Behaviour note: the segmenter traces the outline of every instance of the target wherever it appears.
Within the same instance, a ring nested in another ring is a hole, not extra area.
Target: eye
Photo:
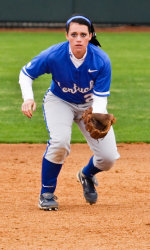
[[[86,37],[87,34],[85,33],[81,33],[82,38],[83,37]]]
[[[76,33],[72,33],[71,35],[72,37],[76,37],[77,34]]]

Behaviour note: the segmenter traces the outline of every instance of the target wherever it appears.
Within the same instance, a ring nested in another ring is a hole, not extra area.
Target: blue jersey
[[[52,80],[50,88],[53,94],[64,100],[68,102],[80,104],[87,102],[88,98],[93,94],[99,96],[107,96],[111,93],[109,92],[111,80],[111,65],[110,60],[107,54],[101,49],[93,44],[89,43],[87,49],[87,54],[84,61],[80,67],[76,68],[72,62],[70,58],[69,49],[69,42],[67,41],[50,47],[39,54],[39,55],[32,59],[32,61],[22,68],[23,73],[30,77],[33,80],[41,75],[46,74],[52,74]]]

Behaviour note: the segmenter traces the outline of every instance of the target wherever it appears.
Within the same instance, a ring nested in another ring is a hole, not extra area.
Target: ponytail
[[[91,22],[91,29],[92,37],[90,41],[89,42],[96,46],[102,47],[101,46],[101,45],[97,39],[96,38],[96,33],[93,25]]]

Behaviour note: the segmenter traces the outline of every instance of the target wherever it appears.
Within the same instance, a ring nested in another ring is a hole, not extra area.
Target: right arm
[[[32,84],[33,80],[29,77],[26,75],[21,71],[19,77],[19,82],[22,94],[22,97],[24,101],[22,105],[21,109],[24,115],[25,115],[29,118],[33,117],[32,116],[32,111],[35,111],[36,109],[36,104],[34,100],[34,97],[32,88]]]
[[[49,49],[40,53],[39,55],[32,59],[31,63],[30,61],[26,66],[25,65],[22,69],[19,76],[19,83],[21,88],[22,96],[22,97],[24,101],[22,105],[22,110],[23,114],[30,118],[32,117],[32,111],[35,111],[36,109],[36,104],[34,100],[34,97],[32,87],[33,80],[41,75],[42,75],[45,73],[50,73],[50,69],[47,65],[47,58],[49,54]]]

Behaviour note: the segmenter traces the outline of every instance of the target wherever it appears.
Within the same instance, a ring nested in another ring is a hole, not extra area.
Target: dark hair
[[[89,33],[92,33],[92,37],[90,41],[88,41],[96,46],[102,47],[101,46],[101,45],[97,39],[96,40],[96,35],[94,27],[92,23],[87,17],[78,15],[73,15],[71,18],[70,17],[66,23],[66,32],[68,33],[69,31],[70,23],[74,22],[75,23],[86,25],[88,28]]]

